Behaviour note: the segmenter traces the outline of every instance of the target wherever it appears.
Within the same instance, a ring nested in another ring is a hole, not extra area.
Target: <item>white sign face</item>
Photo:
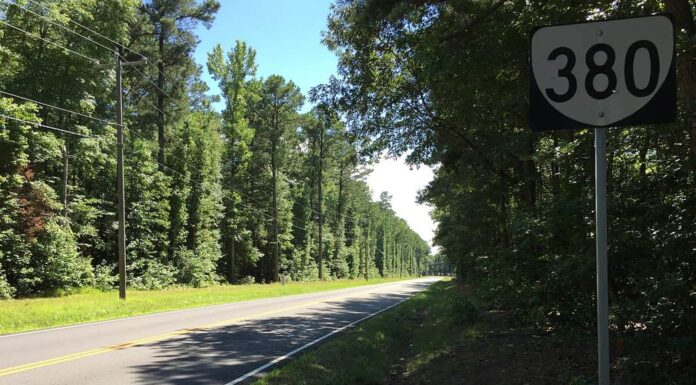
[[[648,104],[663,86],[673,70],[674,48],[674,33],[671,19],[663,15],[645,17],[544,27],[533,32],[531,39],[531,65],[533,85],[552,108],[579,124],[590,126],[607,126],[626,119]],[[534,95],[530,95],[530,103],[541,102],[532,100]]]

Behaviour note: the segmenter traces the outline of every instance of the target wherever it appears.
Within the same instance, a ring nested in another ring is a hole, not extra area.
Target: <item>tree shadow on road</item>
[[[346,301],[328,302],[322,309],[300,310],[295,314],[247,321],[210,330],[201,331],[154,343],[143,345],[137,348],[152,350],[155,360],[149,363],[130,368],[139,376],[139,384],[172,384],[176,385],[223,384],[241,376],[270,361],[352,322],[408,297],[407,294],[379,293],[370,298]]]

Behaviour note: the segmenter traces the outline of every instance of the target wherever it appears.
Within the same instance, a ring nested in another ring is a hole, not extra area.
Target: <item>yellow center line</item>
[[[152,342],[159,341],[182,335],[219,328],[240,322],[278,313],[310,306],[331,301],[337,301],[346,299],[352,297],[352,295],[345,295],[327,299],[307,302],[300,304],[272,310],[242,316],[203,325],[198,327],[182,329],[154,336],[89,350],[36,362],[3,369],[0,370],[0,377],[48,366],[75,360],[105,353],[137,346]]]

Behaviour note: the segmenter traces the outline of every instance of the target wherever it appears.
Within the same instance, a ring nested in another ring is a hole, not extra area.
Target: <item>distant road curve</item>
[[[440,279],[430,277],[404,281],[308,294],[233,303],[31,332],[0,336],[0,385],[50,385],[178,384],[208,384],[231,385],[249,381],[283,360],[355,324],[394,306]]]

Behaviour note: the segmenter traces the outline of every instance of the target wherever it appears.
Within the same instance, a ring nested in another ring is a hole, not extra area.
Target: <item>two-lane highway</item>
[[[11,384],[19,385],[144,384],[235,384],[251,378],[278,362],[358,322],[395,305],[436,282],[436,277],[323,292],[211,306],[11,335],[0,336],[0,385]]]

